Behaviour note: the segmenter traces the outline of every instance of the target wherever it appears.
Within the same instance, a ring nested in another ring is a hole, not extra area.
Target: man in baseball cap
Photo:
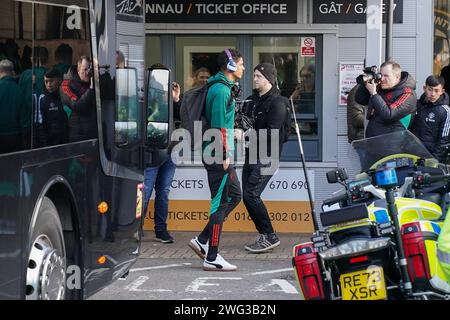
[[[275,66],[269,63],[260,63],[254,69],[254,74],[253,78],[255,94],[247,98],[243,110],[246,115],[254,120],[254,128],[257,133],[258,145],[257,159],[250,159],[255,152],[251,152],[247,149],[242,175],[243,195],[243,202],[259,234],[256,242],[244,248],[251,253],[262,253],[279,246],[280,242],[272,226],[267,209],[261,198],[261,195],[277,168],[283,144],[287,139],[288,129],[290,125],[289,102],[286,97],[281,96],[276,85],[277,73]],[[278,150],[272,150],[272,139],[278,139],[274,144],[278,146]],[[260,148],[267,148],[267,156],[261,155]],[[267,141],[262,140],[265,135],[260,134],[262,130],[267,131]]]

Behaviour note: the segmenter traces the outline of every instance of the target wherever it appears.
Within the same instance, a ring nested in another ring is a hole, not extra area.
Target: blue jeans
[[[144,188],[144,208],[143,219],[145,219],[149,201],[154,187],[156,192],[155,201],[155,232],[167,231],[167,225],[166,221],[168,216],[168,198],[172,181],[175,173],[176,166],[172,161],[170,155],[167,160],[161,165],[157,167],[149,167],[145,169]]]

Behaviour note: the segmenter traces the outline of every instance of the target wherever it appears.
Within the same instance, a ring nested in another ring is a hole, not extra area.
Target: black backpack
[[[185,129],[191,134],[191,147],[196,150],[201,148],[203,135],[206,130],[210,128],[210,126],[205,117],[205,107],[208,90],[211,86],[217,83],[221,83],[224,84],[232,90],[232,86],[224,80],[216,80],[199,87],[197,87],[187,91],[183,96],[180,108],[180,112],[181,128]],[[198,137],[194,135],[195,131],[195,127],[201,125],[202,131],[201,129],[202,137]],[[233,94],[231,94],[228,106],[233,102]]]

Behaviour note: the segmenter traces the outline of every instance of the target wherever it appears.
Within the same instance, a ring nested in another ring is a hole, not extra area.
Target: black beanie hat
[[[273,85],[275,85],[277,76],[277,71],[274,65],[270,63],[260,63],[255,67],[254,71],[257,70],[262,74],[263,74],[266,79]]]

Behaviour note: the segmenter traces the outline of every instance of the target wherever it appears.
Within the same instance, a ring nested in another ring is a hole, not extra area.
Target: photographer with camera
[[[261,63],[255,67],[253,79],[256,93],[245,100],[249,102],[244,107],[244,111],[246,116],[253,120],[258,139],[258,151],[261,145],[260,130],[267,130],[267,151],[271,158],[280,157],[287,133],[285,126],[286,120],[290,116],[288,112],[289,108],[289,102],[287,98],[280,95],[279,91],[275,85],[277,77],[277,73],[274,65],[267,63]],[[255,243],[245,246],[246,250],[252,253],[260,253],[265,252],[276,247],[280,244],[280,240],[275,233],[271,223],[267,209],[262,200],[261,195],[273,175],[264,175],[261,169],[265,166],[261,162],[259,151],[258,152],[258,159],[250,159],[249,152],[247,148],[242,174],[243,202],[259,234]],[[271,154],[271,130],[279,130],[279,154]]]
[[[96,118],[95,95],[93,83],[91,64],[91,59],[87,56],[83,56],[78,59],[76,69],[71,67],[65,77],[60,89],[62,103],[69,108],[69,142],[74,142],[84,140],[92,139],[97,137],[97,123]]]
[[[380,73],[377,72],[376,67],[366,68],[365,73],[357,78],[357,83],[361,85],[356,93],[356,102],[362,105],[368,105],[367,116],[368,124],[366,130],[365,137],[368,138],[393,132],[407,129],[411,115],[415,113],[417,100],[415,91],[416,87],[416,82],[410,74],[406,72],[402,72],[400,65],[393,61],[388,61],[381,64]]]

